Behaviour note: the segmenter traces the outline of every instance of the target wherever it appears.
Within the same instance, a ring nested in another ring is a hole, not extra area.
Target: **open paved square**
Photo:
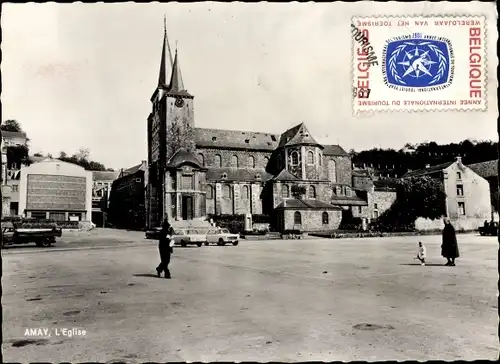
[[[440,236],[331,240],[322,239],[274,241],[242,241],[239,246],[176,248],[171,262],[172,280],[157,278],[154,274],[158,259],[157,242],[143,239],[143,233],[121,231],[96,230],[82,234],[67,233],[54,248],[14,247],[3,250],[3,353],[5,362],[64,361],[134,362],[155,361],[242,361],[423,360],[498,359],[497,266],[497,243],[495,237],[481,237],[477,235],[458,235],[461,254],[456,267],[445,267],[440,256]],[[427,245],[428,265],[423,267],[414,260],[419,239]],[[60,336],[63,328],[77,328],[86,330],[86,336]],[[47,328],[50,336],[25,336],[26,329]]]

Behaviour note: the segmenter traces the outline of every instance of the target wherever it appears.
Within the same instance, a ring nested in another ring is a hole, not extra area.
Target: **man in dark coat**
[[[442,251],[441,255],[447,259],[446,266],[455,266],[455,259],[459,257],[459,252],[457,240],[455,230],[451,223],[449,217],[444,219],[445,226],[442,232],[442,245],[441,247]]]
[[[160,232],[159,245],[159,249],[160,257],[161,261],[159,265],[156,269],[158,277],[160,277],[162,272],[166,273],[164,274],[165,278],[170,279],[171,275],[168,266],[170,262],[171,254],[173,253],[173,249],[170,245],[171,239],[172,234],[173,236],[173,229],[169,223],[167,218],[165,218],[162,224],[162,228]]]

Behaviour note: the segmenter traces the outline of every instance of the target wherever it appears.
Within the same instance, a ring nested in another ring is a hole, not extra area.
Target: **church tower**
[[[194,130],[194,117],[193,98],[184,87],[177,48],[173,57],[166,29],[166,18],[164,24],[164,33],[160,65],[158,84],[151,98],[152,110],[148,118],[148,178],[146,202],[146,210],[148,227],[158,226],[168,213],[170,206],[166,205],[165,197],[166,193],[167,165],[174,155],[181,150],[191,152],[195,149]]]

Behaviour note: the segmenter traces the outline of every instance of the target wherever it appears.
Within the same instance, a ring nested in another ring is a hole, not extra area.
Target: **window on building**
[[[238,168],[238,157],[235,155],[233,155],[231,159],[231,167]]]
[[[338,196],[342,196],[342,187],[340,186],[336,186],[335,189],[335,194]]]
[[[302,223],[301,217],[301,213],[297,211],[294,214],[294,225],[301,225]]]
[[[312,199],[316,198],[316,191],[315,186],[309,186],[308,195],[308,197]]]
[[[319,166],[322,166],[322,162],[323,156],[321,152],[319,154]]]
[[[461,180],[462,177],[461,172],[457,172],[457,179],[460,180]]]
[[[362,207],[360,206],[358,206],[358,213],[361,214],[362,212]]]
[[[378,208],[378,204],[376,203],[374,203],[374,209],[377,210]]]
[[[190,190],[194,189],[194,185],[193,181],[194,179],[192,175],[183,175],[182,178],[182,189],[185,190]]]
[[[50,212],[49,217],[54,220],[57,221],[65,221],[65,213],[63,212]]]
[[[206,193],[207,199],[213,199],[214,191],[212,186],[208,185],[207,185],[206,189]]]
[[[346,187],[345,190],[345,194],[347,197],[351,197],[351,191],[350,187]]]
[[[18,185],[12,185],[12,192],[18,192]]]
[[[200,195],[200,214],[201,216],[205,216],[206,214],[206,197],[202,195],[201,197]]]
[[[459,214],[461,215],[465,215],[466,214],[465,209],[465,203],[463,202],[459,202],[458,205]]]
[[[253,156],[249,156],[248,159],[248,167],[251,168],[255,168],[255,158]]]
[[[308,151],[307,156],[307,157],[308,162],[307,163],[311,165],[314,164],[314,153],[312,151]]]
[[[336,176],[336,162],[332,159],[331,158],[328,162],[328,178],[330,182],[334,183],[337,181]]]
[[[463,185],[457,185],[457,196],[464,196],[464,192]]]
[[[264,165],[267,166],[269,162],[269,157],[265,156],[267,157],[264,157]]]
[[[329,217],[327,212],[323,212],[322,217],[322,223],[325,224],[329,224]]]
[[[223,185],[223,197],[229,199],[231,198],[231,186],[229,185]]]
[[[373,210],[373,218],[376,219],[379,217],[379,212],[375,210],[374,212]]]
[[[249,187],[246,185],[245,184],[242,188],[242,198],[245,199],[249,199]]]
[[[46,219],[46,213],[41,211],[32,211],[31,213],[31,217],[35,219]]]
[[[203,154],[199,153],[197,156],[202,166],[205,166],[205,159]]]
[[[214,156],[214,163],[215,167],[222,167],[222,161],[221,156],[217,154],[217,155]]]
[[[295,151],[291,153],[291,165],[298,165],[299,163],[299,156],[298,152]]]
[[[289,186],[287,185],[282,185],[282,197],[284,198],[288,198],[290,197],[290,193]]]

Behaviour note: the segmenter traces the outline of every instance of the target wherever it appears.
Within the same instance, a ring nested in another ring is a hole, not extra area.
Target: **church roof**
[[[206,174],[206,180],[225,181],[267,181],[271,179],[272,175],[268,173],[263,169],[241,168],[222,167],[220,168],[209,168]],[[261,178],[257,178],[258,175]]]
[[[484,162],[467,165],[467,167],[474,171],[475,173],[484,178],[498,177],[498,159],[495,160],[492,160]]]
[[[348,154],[341,146],[337,145],[323,145],[324,148],[323,153],[324,155],[329,156],[348,156]]]
[[[301,199],[289,198],[291,199],[286,199],[277,206],[276,209],[294,209],[298,210],[311,209],[317,209],[338,210],[342,210],[342,208],[317,200],[311,199]]]
[[[172,68],[172,74],[169,86],[167,93],[182,96],[191,96],[187,91],[184,86],[184,85],[180,68],[178,54],[176,49],[175,57]]]
[[[185,164],[189,164],[193,165],[198,168],[203,168],[201,163],[195,155],[191,152],[184,149],[179,149],[170,159],[167,164],[167,167],[174,168],[176,168],[180,166]]]
[[[158,83],[158,87],[168,87],[167,81],[171,79],[170,72],[173,66],[172,54],[171,52],[170,45],[168,39],[166,27],[166,18],[164,18],[164,37],[163,41],[161,58],[160,62],[160,66]]]
[[[302,123],[284,132],[281,136],[279,144],[280,147],[284,146],[307,145],[315,145],[319,146],[323,148],[323,146],[316,141],[311,135],[304,123]]]
[[[357,194],[354,196],[339,196],[333,195],[331,198],[331,202],[333,205],[346,206],[368,206],[367,201],[358,196],[357,195],[358,191],[353,191]]]
[[[453,161],[445,163],[418,170],[407,172],[403,177],[403,178],[416,177],[435,174],[441,172],[445,169],[451,166],[451,165],[456,162]]]
[[[195,128],[195,139],[197,147],[210,148],[242,149],[247,150],[259,150],[271,152],[277,148],[279,136],[274,134],[248,131],[226,130],[221,129],[199,128]]]
[[[293,181],[298,180],[298,178],[286,170],[284,168],[280,173],[272,178],[272,180],[277,181]]]

